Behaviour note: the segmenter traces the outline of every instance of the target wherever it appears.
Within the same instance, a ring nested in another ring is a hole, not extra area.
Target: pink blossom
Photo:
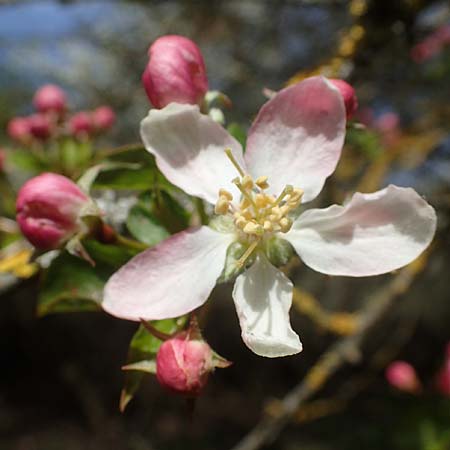
[[[116,116],[113,110],[108,106],[102,106],[92,111],[92,119],[94,126],[97,131],[105,131],[113,126],[116,120]]]
[[[29,118],[25,117],[15,117],[9,121],[7,129],[8,134],[10,138],[21,143],[26,143],[30,141],[31,137],[30,123]]]
[[[16,204],[17,216],[17,221],[24,236],[37,248],[44,250],[58,248],[81,228],[80,218],[83,207],[90,203],[90,199],[81,190],[76,184],[69,179],[61,175],[53,173],[45,173],[31,179],[24,184],[19,192]]]
[[[142,77],[142,81],[147,94],[153,106],[160,109],[172,102],[191,104],[201,104],[208,89],[208,83],[204,61],[200,50],[194,42],[182,36],[172,35],[167,35],[156,40],[149,49],[149,61]]]
[[[158,380],[161,385],[175,392],[191,396],[195,396],[199,394],[207,382],[209,374],[214,368],[213,357],[213,353],[210,347],[206,342],[199,340],[190,340],[185,333],[183,333],[175,337],[164,342],[158,351],[156,363],[157,370],[156,375]]]
[[[408,363],[404,361],[394,361],[387,367],[386,372],[386,378],[389,383],[394,387],[400,390],[412,393],[417,393],[421,388],[421,384],[418,378],[415,370],[413,366]]]
[[[33,99],[33,103],[37,111],[44,113],[51,112],[61,114],[66,110],[67,105],[67,101],[65,92],[59,87],[55,85],[51,84],[47,84],[38,89],[35,94]]]
[[[239,142],[209,116],[201,114],[198,106],[172,103],[160,110],[153,108],[141,123],[141,134],[145,147],[155,158],[158,167],[168,180],[189,194],[212,204],[217,215],[209,226],[194,228],[178,233],[135,257],[110,278],[104,290],[103,308],[113,316],[136,321],[179,317],[203,305],[228,264],[227,252],[232,244],[243,249],[232,264],[237,276],[232,293],[245,344],[258,355],[272,357],[292,355],[302,350],[300,339],[291,326],[289,316],[294,285],[271,261],[268,249],[273,242],[288,242],[307,266],[323,274],[362,277],[390,272],[409,263],[419,256],[430,243],[435,233],[436,215],[433,208],[412,189],[389,186],[377,192],[366,194],[357,193],[342,206],[334,205],[324,209],[310,209],[299,214],[297,207],[316,198],[328,177],[333,173],[340,158],[346,130],[346,112],[342,95],[336,87],[323,77],[312,77],[280,91],[261,108],[248,134],[245,155]]]
[[[332,84],[337,87],[343,98],[346,110],[347,119],[351,118],[357,110],[358,106],[358,102],[356,94],[354,88],[350,84],[343,80],[339,79],[330,79]]]

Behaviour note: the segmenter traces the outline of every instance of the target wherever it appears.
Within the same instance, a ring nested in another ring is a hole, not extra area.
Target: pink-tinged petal
[[[209,117],[200,113],[198,106],[172,103],[161,110],[152,109],[147,116],[141,123],[141,136],[147,150],[155,156],[158,167],[169,180],[189,194],[203,199],[213,204],[217,201],[219,188],[226,188],[239,197],[238,191],[230,181],[239,175],[225,153],[225,148],[230,148],[234,156],[243,168],[244,164],[241,145],[223,128]]]
[[[434,209],[411,188],[402,188],[391,185],[384,189],[370,194],[356,193],[345,206],[334,205],[324,209],[311,209],[302,214],[294,224],[292,229],[284,236],[293,246],[306,265],[319,272],[332,275],[357,276],[365,276],[383,274],[399,268],[413,261],[428,247],[434,235],[436,226],[436,215]]]
[[[291,306],[293,285],[283,273],[270,264],[264,255],[258,255],[254,264],[245,272],[239,276],[236,280],[233,292],[233,296],[242,332],[242,337],[247,346],[256,354],[267,357],[279,357],[291,355],[301,352],[302,346],[298,336],[291,328],[289,317],[289,310]]]
[[[319,194],[327,177],[334,171],[340,157],[345,135],[346,113],[343,99],[337,88],[323,77],[312,77],[280,91],[262,107],[249,133],[245,158],[251,175],[256,176],[268,175],[271,193],[279,194],[286,184],[291,184],[304,190],[303,202],[310,201]]]
[[[227,249],[233,238],[232,235],[219,233],[207,227],[181,232],[136,256],[111,277],[105,286],[103,304],[104,311],[120,318],[137,321],[141,318],[148,320],[170,318],[183,315],[202,305],[207,299],[223,269]]]

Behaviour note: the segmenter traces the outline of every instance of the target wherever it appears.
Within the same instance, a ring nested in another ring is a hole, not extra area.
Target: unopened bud
[[[210,347],[205,341],[199,340],[190,340],[186,334],[183,333],[164,342],[161,346],[157,354],[156,363],[156,375],[160,384],[172,391],[189,396],[197,396],[205,386],[207,382],[209,374],[215,367],[213,353]]]
[[[345,106],[347,118],[348,119],[352,117],[356,111],[358,107],[358,102],[356,94],[354,88],[350,84],[343,80],[339,79],[330,79],[330,82],[338,89],[342,96]]]
[[[94,126],[96,130],[100,132],[105,131],[112,127],[114,125],[116,118],[114,111],[108,106],[102,106],[92,111],[92,121]]]
[[[6,152],[5,150],[0,148],[0,172],[3,172],[4,168],[4,164],[6,159]]]
[[[67,105],[67,101],[65,92],[59,87],[55,85],[49,84],[38,89],[35,94],[33,100],[33,104],[38,111],[43,113],[52,112],[59,114],[62,114],[66,109]]]
[[[48,115],[42,113],[38,113],[33,115],[28,118],[29,122],[30,131],[33,137],[40,140],[45,140],[49,138],[53,134],[54,130],[54,125]]]
[[[200,50],[194,42],[182,36],[174,35],[169,35],[158,38],[150,47],[149,52],[150,59],[142,77],[142,81],[147,94],[154,108],[162,108],[172,102],[191,104],[201,104],[208,89],[208,83],[204,61]]]
[[[83,111],[75,114],[69,119],[69,132],[73,135],[78,137],[83,136],[88,136],[93,132],[94,126],[92,117],[90,113]]]
[[[19,191],[16,205],[17,213],[17,221],[24,236],[37,248],[44,250],[54,249],[59,247],[77,232],[81,226],[80,217],[83,207],[91,202],[88,196],[84,194],[78,186],[69,179],[61,175],[52,173],[45,173],[27,181]]]
[[[418,378],[415,370],[413,366],[408,363],[404,361],[394,361],[387,367],[385,375],[388,382],[394,387],[400,390],[411,393],[415,393],[419,392],[421,388],[421,384]]]
[[[7,131],[10,138],[16,141],[21,143],[25,143],[29,142],[31,138],[30,123],[29,119],[25,117],[15,117],[8,122]]]

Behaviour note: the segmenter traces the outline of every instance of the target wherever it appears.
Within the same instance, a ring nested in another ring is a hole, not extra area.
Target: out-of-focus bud
[[[113,126],[117,117],[111,107],[106,106],[102,106],[92,111],[92,118],[93,124],[96,130],[102,132],[100,131],[105,131]]]
[[[44,140],[48,139],[53,133],[54,129],[54,125],[48,115],[40,113],[32,115],[28,119],[29,123],[30,131],[33,137],[37,139]]]
[[[413,366],[408,363],[404,361],[394,361],[387,367],[385,375],[388,382],[394,387],[400,390],[411,393],[418,393],[421,389],[421,384],[418,378],[415,370]]]
[[[149,52],[150,59],[142,77],[142,81],[147,94],[154,108],[162,108],[172,102],[192,104],[201,104],[208,89],[208,83],[204,61],[200,50],[194,42],[182,36],[174,35],[169,35],[158,38],[150,47]]]
[[[49,84],[43,86],[37,90],[34,96],[33,100],[33,104],[37,111],[44,113],[53,112],[58,114],[62,114],[66,109],[67,105],[67,101],[65,92],[59,87],[55,85]]]
[[[436,375],[436,379],[435,380],[436,384],[436,388],[441,395],[450,396],[450,343],[448,343],[446,347],[444,358],[444,362],[442,366]]]
[[[29,119],[24,117],[15,117],[8,122],[7,131],[10,138],[21,143],[25,143],[29,142],[31,138],[30,123]]]
[[[346,110],[347,119],[351,118],[357,110],[358,106],[358,102],[356,94],[354,88],[349,84],[345,81],[340,79],[330,79],[331,83],[339,90],[343,98]]]
[[[198,395],[207,383],[209,373],[217,367],[223,368],[228,367],[231,363],[222,358],[213,352],[210,346],[201,338],[195,339],[190,338],[188,333],[183,332],[174,337],[169,339],[162,344],[157,354],[156,363],[156,375],[158,380],[161,385],[174,392],[192,397]]]
[[[82,111],[73,115],[69,120],[69,132],[73,135],[79,137],[85,136],[89,136],[93,132],[94,128],[93,120],[91,114],[87,112]]]
[[[6,152],[5,150],[0,148],[0,172],[3,172],[5,162],[6,158]]]
[[[53,173],[44,173],[27,181],[19,191],[16,204],[17,216],[17,221],[24,236],[38,249],[46,250],[58,248],[66,241],[81,229],[82,224],[80,218],[84,208],[91,204],[90,198],[82,192],[80,188],[69,179],[61,175]]]

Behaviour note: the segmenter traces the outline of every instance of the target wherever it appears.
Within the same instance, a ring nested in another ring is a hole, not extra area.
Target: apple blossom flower
[[[394,361],[387,367],[386,372],[386,379],[391,385],[397,389],[407,392],[413,393],[417,393],[421,388],[421,384],[417,376],[416,371],[412,365],[404,361]]]
[[[242,250],[234,263],[237,273],[233,294],[244,342],[256,354],[268,357],[292,355],[302,350],[300,339],[290,326],[289,313],[292,301],[293,283],[272,263],[270,250],[273,243],[290,245],[308,267],[325,274],[361,277],[389,272],[410,263],[428,246],[435,232],[436,218],[433,208],[412,189],[392,186],[370,194],[357,193],[343,206],[334,205],[324,209],[311,209],[298,215],[300,204],[314,199],[320,192],[327,177],[333,173],[340,157],[345,135],[346,115],[343,99],[337,88],[323,77],[312,77],[280,91],[261,108],[249,132],[245,155],[240,144],[223,128],[209,117],[200,113],[198,106],[173,103],[161,110],[152,109],[141,124],[141,135],[147,150],[155,156],[158,167],[169,180],[190,195],[199,197],[215,206],[216,219],[213,226],[204,226],[180,232],[135,257],[112,276],[105,286],[103,308],[114,316],[134,321],[168,318],[184,315],[202,305],[223,273],[229,250],[238,245]]]
[[[19,191],[16,204],[17,216],[17,221],[24,236],[37,248],[47,250],[58,248],[80,230],[81,224],[80,219],[83,209],[90,205],[92,201],[76,184],[69,179],[61,175],[53,173],[45,173],[28,180]]]
[[[53,113],[62,114],[66,109],[67,105],[67,101],[65,92],[59,87],[55,85],[51,84],[47,84],[38,89],[35,94],[33,100],[33,105],[35,106],[36,110],[42,113],[46,113],[50,112]]]
[[[142,81],[148,97],[154,107],[160,109],[172,102],[192,104],[201,104],[208,89],[208,83],[204,61],[200,50],[196,44],[186,37],[175,35],[167,35],[159,38],[151,45],[148,53],[150,59],[142,77]]]
[[[96,130],[100,132],[105,131],[113,126],[116,120],[116,116],[113,110],[108,106],[102,106],[92,111],[92,121],[94,126]]]
[[[358,107],[358,102],[356,94],[354,88],[350,84],[345,81],[341,79],[330,79],[329,81],[339,90],[343,98],[346,111],[347,120],[352,117],[356,111]]]
[[[10,138],[21,143],[26,143],[30,141],[32,137],[31,135],[29,118],[25,117],[15,117],[8,122],[7,131]]]

